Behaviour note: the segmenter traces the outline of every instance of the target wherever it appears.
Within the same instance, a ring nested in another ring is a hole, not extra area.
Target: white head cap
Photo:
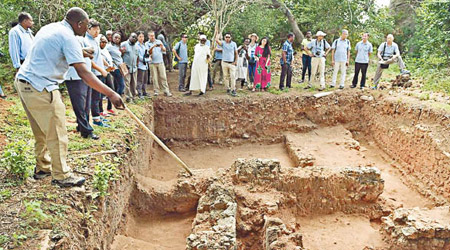
[[[200,40],[207,40],[207,39],[206,35],[200,35]]]
[[[326,36],[326,33],[322,32],[323,31],[318,31],[316,34],[316,36]]]

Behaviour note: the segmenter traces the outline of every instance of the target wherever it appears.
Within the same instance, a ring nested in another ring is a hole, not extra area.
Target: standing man
[[[324,38],[327,35],[323,32],[319,30],[316,34],[316,39],[314,39],[306,46],[306,50],[308,54],[312,57],[311,61],[312,67],[312,75],[313,81],[318,70],[319,70],[320,76],[320,86],[319,91],[325,90],[325,67],[326,57],[330,50],[330,46]],[[312,87],[311,79],[305,89],[308,89]]]
[[[86,84],[109,97],[117,109],[125,108],[120,96],[101,82],[86,66],[82,48],[75,35],[84,36],[88,29],[89,19],[87,13],[79,8],[70,8],[62,22],[52,23],[41,28],[34,41],[32,48],[20,69],[15,80],[15,85],[31,126],[36,141],[35,145],[36,165],[34,179],[41,179],[51,175],[53,179],[52,183],[63,187],[80,186],[84,184],[85,178],[74,175],[66,162],[68,138],[65,120],[65,107],[60,94],[58,85],[62,83],[70,65],[74,67],[77,73]]]
[[[13,66],[17,71],[21,66],[30,50],[33,42],[34,37],[32,33],[31,28],[34,24],[33,19],[29,13],[23,12],[18,15],[18,24],[13,27],[9,32],[9,51]]]
[[[176,57],[176,61],[178,61],[179,77],[179,85],[178,90],[181,92],[187,91],[185,89],[185,81],[188,62],[188,50],[187,43],[188,37],[184,32],[181,36],[181,41],[178,42],[173,49],[173,53]]]
[[[153,78],[154,88],[154,95],[158,97],[160,89],[160,84],[162,85],[163,91],[166,96],[173,96],[170,92],[169,87],[167,81],[166,70],[163,59],[163,53],[166,49],[161,41],[156,39],[154,31],[150,31],[148,34],[149,41],[146,42],[146,47],[148,50],[151,58],[150,63],[150,67]]]
[[[131,102],[134,98],[134,97],[138,95],[136,89],[137,82],[138,60],[138,49],[136,44],[138,39],[136,33],[131,33],[129,39],[126,41],[122,42],[120,46],[121,48],[123,60],[127,67],[129,72],[125,77],[125,90],[126,102]]]
[[[137,32],[138,40],[137,46],[138,50],[138,55],[139,61],[138,65],[137,82],[137,89],[139,97],[139,98],[144,99],[146,95],[147,97],[146,89],[146,85],[148,78],[148,72],[149,55],[144,43],[145,36],[143,31],[139,31]]]
[[[287,37],[287,39],[284,43],[282,49],[282,57],[280,61],[282,68],[280,79],[279,89],[282,90],[284,89],[284,82],[286,78],[286,87],[291,89],[292,69],[291,64],[293,59],[293,55],[294,51],[292,46],[293,40],[294,42],[295,37],[293,33],[289,33]]]
[[[339,70],[341,71],[341,79],[339,89],[343,89],[345,85],[345,81],[347,66],[349,65],[351,46],[350,41],[347,39],[348,35],[348,31],[344,29],[342,32],[341,37],[335,40],[332,45],[332,65],[334,68],[332,80],[331,89],[335,87]]]
[[[377,70],[374,79],[374,84],[373,89],[377,89],[379,81],[382,75],[383,69],[388,68],[390,64],[397,62],[399,66],[401,74],[410,74],[405,65],[400,54],[398,46],[394,41],[394,36],[390,33],[386,38],[386,42],[380,44],[377,55],[379,59]]]
[[[227,93],[231,93],[232,96],[237,96],[236,91],[236,68],[238,56],[238,52],[236,43],[231,39],[231,33],[225,33],[225,40],[219,40],[219,37],[216,38],[216,43],[222,47],[222,67],[224,79],[227,89]]]
[[[216,46],[214,49],[214,57],[213,64],[212,75],[213,85],[216,84],[223,84],[223,79],[222,60],[222,48],[220,45],[216,44]],[[221,35],[219,33],[219,39],[222,39]],[[218,76],[219,74],[219,78]]]
[[[364,89],[366,80],[366,74],[369,63],[369,58],[372,52],[373,52],[373,48],[372,44],[368,41],[369,35],[368,33],[364,33],[362,36],[362,41],[358,42],[356,45],[355,49],[357,54],[356,53],[355,64],[355,73],[353,79],[351,88],[356,88],[357,86],[358,78],[360,70],[362,74],[360,85],[360,89]]]
[[[194,51],[194,57],[191,74],[190,81],[189,92],[184,95],[191,95],[193,90],[200,90],[199,96],[200,96],[206,93],[206,89],[208,73],[208,65],[210,58],[210,48],[206,45],[207,37],[204,35],[200,35],[200,42],[195,46]]]
[[[79,132],[83,138],[87,138],[97,140],[100,138],[97,135],[93,134],[93,129],[89,122],[89,115],[91,107],[92,88],[85,84],[81,78],[77,73],[74,67],[71,66],[65,76],[65,82],[72,105],[73,110],[76,116],[77,126],[77,132]],[[92,54],[88,54],[84,55],[86,67],[90,72],[92,65],[91,59],[93,59],[93,50],[91,50]],[[77,36],[82,48],[88,48],[89,46],[85,41],[83,37]]]
[[[104,67],[103,57],[101,54],[100,46],[96,39],[100,33],[100,23],[94,19],[90,19],[88,26],[88,30],[86,33],[84,40],[87,45],[94,50],[92,62],[92,67],[91,71],[96,75],[101,82],[105,83],[106,79],[107,73]],[[93,124],[98,126],[105,127],[110,127],[109,125],[103,122],[101,115],[101,111],[99,106],[102,101],[101,93],[94,89],[93,88],[91,95],[91,109]]]
[[[308,30],[301,44],[302,58],[302,80],[299,82],[302,83],[305,81],[305,77],[307,70],[308,72],[308,77],[310,82],[311,80],[311,56],[307,54],[306,48],[311,41],[312,37],[312,32]]]

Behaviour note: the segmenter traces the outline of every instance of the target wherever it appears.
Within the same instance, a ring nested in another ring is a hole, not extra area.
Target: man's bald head
[[[65,19],[72,27],[74,31],[75,34],[80,36],[84,36],[88,28],[89,18],[88,14],[82,9],[78,7],[74,7],[70,9],[69,9],[66,14]]]

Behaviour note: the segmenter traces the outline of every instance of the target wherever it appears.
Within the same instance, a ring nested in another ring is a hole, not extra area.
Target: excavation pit
[[[146,163],[135,167],[135,187],[131,193],[122,228],[115,238],[112,249],[289,249],[327,250],[400,249],[446,249],[449,241],[445,229],[447,225],[442,221],[434,230],[441,233],[405,237],[406,241],[395,232],[413,232],[414,230],[401,224],[388,224],[391,217],[403,209],[425,211],[438,209],[440,213],[424,212],[419,214],[431,224],[445,217],[448,211],[439,206],[447,204],[448,181],[441,175],[449,174],[442,164],[448,163],[447,148],[435,136],[441,125],[448,126],[448,121],[441,120],[438,114],[421,110],[418,118],[417,109],[409,104],[400,104],[388,99],[368,101],[356,94],[335,94],[318,99],[310,97],[288,96],[273,98],[231,100],[227,99],[186,101],[182,100],[155,100],[153,123],[155,131],[193,170],[194,177],[187,177],[171,158],[155,144],[147,149],[151,155]]]

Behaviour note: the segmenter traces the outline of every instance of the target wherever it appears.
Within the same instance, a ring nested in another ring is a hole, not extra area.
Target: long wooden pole
[[[132,118],[138,123],[140,127],[146,131],[159,145],[177,161],[183,168],[191,177],[193,175],[191,171],[185,162],[184,162],[172,151],[149,129],[128,107],[126,107],[125,108],[125,109]]]

